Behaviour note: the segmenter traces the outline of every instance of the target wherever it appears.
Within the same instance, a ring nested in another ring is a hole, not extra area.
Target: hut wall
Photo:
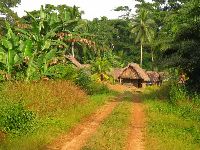
[[[122,79],[122,83],[123,85],[134,86],[138,88],[141,88],[142,86],[142,80],[140,79]]]

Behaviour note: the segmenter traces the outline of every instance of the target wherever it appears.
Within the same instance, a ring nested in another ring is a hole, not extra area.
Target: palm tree
[[[142,67],[143,57],[143,45],[146,41],[150,42],[153,35],[154,34],[153,29],[155,23],[154,20],[150,19],[149,16],[149,12],[145,9],[141,8],[141,9],[135,19],[134,19],[132,32],[135,34],[136,34],[136,38],[135,42],[138,43],[139,41],[140,45],[141,55],[140,64]]]

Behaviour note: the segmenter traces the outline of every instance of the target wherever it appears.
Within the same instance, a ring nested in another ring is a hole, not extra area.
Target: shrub
[[[76,78],[75,79],[75,84],[76,84],[87,91],[90,87],[90,85],[92,82],[92,81],[88,74],[83,70],[79,70],[79,71]]]
[[[188,99],[187,92],[184,86],[173,84],[172,83],[171,88],[169,92],[170,97],[169,101],[170,99],[170,103],[175,104],[179,101],[186,100]]]
[[[192,102],[195,104],[199,106],[200,104],[200,95],[197,93],[192,93],[191,98]]]
[[[88,94],[92,95],[96,94],[100,94],[109,93],[109,90],[107,86],[103,84],[94,82],[93,81],[91,85],[90,86],[90,90],[89,88]]]
[[[59,65],[51,66],[48,71],[47,76],[54,79],[62,79],[71,80],[75,80],[73,79],[77,76],[77,72],[72,65],[68,65],[58,64]]]
[[[106,85],[104,85],[100,83],[98,83],[92,80],[90,76],[83,70],[80,70],[78,74],[76,80],[75,78],[75,83],[79,86],[84,90],[88,93],[87,94],[91,95],[98,94],[108,93],[109,91]]]
[[[18,104],[8,105],[8,106],[3,108],[0,112],[1,112],[0,117],[0,128],[7,132],[18,133],[23,133],[29,131],[32,127],[34,122],[35,116],[35,115],[32,111],[25,109],[23,105],[20,103],[16,103]]]

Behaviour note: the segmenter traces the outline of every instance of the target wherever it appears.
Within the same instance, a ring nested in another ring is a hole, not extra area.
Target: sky
[[[134,7],[136,3],[135,0],[21,0],[21,5],[17,6],[19,7],[14,9],[14,11],[16,11],[20,17],[24,15],[26,15],[25,14],[24,10],[29,11],[35,10],[39,10],[41,5],[48,4],[58,5],[65,4],[69,6],[73,6],[75,5],[81,8],[79,9],[82,10],[86,13],[81,17],[84,19],[88,19],[90,20],[94,18],[98,18],[102,16],[105,16],[109,18],[110,19],[118,18],[121,14],[122,13],[113,11],[113,9],[119,6],[129,6],[133,11],[134,13]]]

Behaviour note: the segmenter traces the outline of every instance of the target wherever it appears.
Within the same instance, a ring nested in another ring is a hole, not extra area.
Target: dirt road
[[[98,128],[103,120],[108,117],[116,106],[118,105],[119,101],[113,101],[114,102],[109,102],[105,105],[98,109],[97,112],[92,115],[83,121],[78,125],[71,130],[71,132],[58,138],[45,148],[47,150],[80,150],[91,136],[95,133]],[[132,113],[132,117],[131,121],[130,132],[127,142],[126,150],[144,150],[144,140],[145,122],[145,118],[144,107],[138,94],[133,91],[130,92],[133,92],[133,101],[132,106],[133,104]],[[118,97],[118,100],[122,100],[123,98],[123,94],[120,94],[122,95]]]
[[[100,125],[101,122],[109,115],[119,102],[115,101],[111,102],[109,102],[98,110],[97,111],[97,112],[88,118],[82,123],[78,125],[73,129],[72,128],[71,132],[66,135],[64,135],[62,136],[52,143],[45,148],[47,150],[78,150],[82,148],[86,142],[94,133]]]
[[[138,95],[134,95],[133,106],[132,114],[131,131],[128,140],[127,150],[144,150],[144,140],[145,122],[145,118],[144,107]]]

